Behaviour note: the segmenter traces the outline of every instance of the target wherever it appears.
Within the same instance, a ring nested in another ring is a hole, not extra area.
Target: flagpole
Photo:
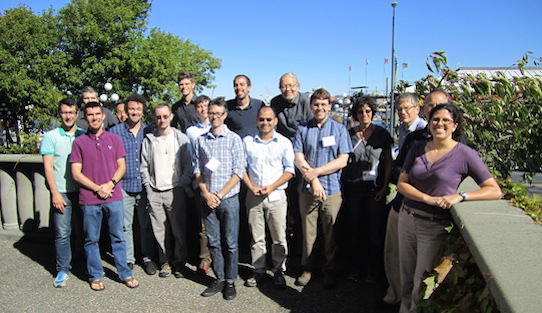
[[[391,78],[391,93],[390,97],[391,99],[390,103],[391,106],[390,111],[391,111],[390,126],[389,124],[391,137],[395,137],[395,102],[394,98],[395,84],[395,77],[396,63],[394,43],[395,18],[395,9],[398,3],[393,1],[391,5],[393,9],[392,24],[392,55],[391,59],[392,63]]]
[[[349,65],[349,70],[348,85],[348,94],[351,95],[351,71],[352,67],[350,66]]]

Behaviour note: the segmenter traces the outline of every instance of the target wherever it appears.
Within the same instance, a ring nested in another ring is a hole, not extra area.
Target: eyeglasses
[[[220,117],[224,115],[226,113],[224,112],[208,112],[208,116],[215,116]]]
[[[171,116],[169,115],[159,115],[155,117],[157,118],[155,119],[160,120],[166,120]]]
[[[358,110],[357,114],[368,114],[372,113],[372,110],[370,109],[366,109],[364,110]]]
[[[434,124],[439,124],[437,123],[441,122],[446,125],[450,124],[454,122],[452,119],[446,118],[432,118],[431,121]]]
[[[259,120],[258,118],[259,122],[263,122],[265,121],[270,122],[274,119],[272,118],[259,118]]]
[[[293,90],[296,86],[297,88],[297,84],[291,85],[292,84],[289,84],[285,85],[281,85],[280,88],[282,90],[286,90],[288,89]]]
[[[408,107],[401,108],[397,108],[397,112],[399,113],[403,112],[407,112],[411,109],[415,107],[416,106],[406,106]]]

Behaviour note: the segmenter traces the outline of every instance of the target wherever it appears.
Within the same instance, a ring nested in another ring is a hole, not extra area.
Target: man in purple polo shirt
[[[124,174],[126,167],[125,160],[126,152],[119,136],[104,131],[103,126],[104,115],[102,106],[96,102],[88,102],[84,110],[85,118],[89,125],[87,134],[78,137],[74,142],[70,159],[73,179],[81,185],[79,200],[83,213],[83,220],[85,236],[85,250],[87,257],[87,265],[91,290],[100,291],[105,289],[103,282],[103,266],[101,262],[99,243],[102,220],[104,214],[107,219],[113,256],[120,280],[133,289],[140,284],[132,275],[132,271],[128,266],[126,260],[126,246],[123,234],[123,208],[121,186],[115,188],[117,184]]]

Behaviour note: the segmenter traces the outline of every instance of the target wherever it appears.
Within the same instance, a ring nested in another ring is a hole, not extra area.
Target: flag
[[[366,59],[365,62],[366,65],[370,64],[369,63],[368,59]]]
[[[389,59],[388,58],[384,58],[384,64],[388,64],[389,63]]]
[[[350,66],[347,68],[351,71],[352,70],[352,66]]]
[[[409,64],[407,63],[402,63],[402,67],[403,69],[408,68]]]

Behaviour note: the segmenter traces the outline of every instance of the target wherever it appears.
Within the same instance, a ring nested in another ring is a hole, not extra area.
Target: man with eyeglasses
[[[296,280],[296,285],[305,286],[309,283],[312,277],[312,267],[314,259],[314,246],[318,232],[318,225],[320,220],[324,244],[325,263],[323,268],[324,276],[324,288],[331,288],[335,286],[335,257],[337,246],[335,240],[335,227],[337,216],[341,206],[342,200],[340,177],[342,168],[346,167],[349,155],[353,150],[350,138],[345,127],[328,116],[331,109],[330,100],[331,96],[327,90],[322,88],[316,90],[311,97],[311,108],[314,117],[305,124],[300,125],[295,135],[293,145],[295,156],[295,163],[303,178],[299,187],[299,207],[303,236],[303,243],[301,263],[304,271]]]
[[[102,106],[96,102],[88,102],[84,110],[86,119],[89,125],[87,133],[75,139],[70,158],[73,179],[81,185],[79,199],[82,210],[85,235],[85,250],[87,258],[87,268],[90,279],[90,288],[95,291],[101,291],[105,289],[103,278],[104,274],[99,245],[100,234],[103,216],[107,219],[108,230],[110,238],[112,251],[119,278],[128,288],[135,288],[139,286],[139,282],[133,277],[132,271],[128,266],[126,260],[126,246],[123,234],[123,208],[121,186],[116,188],[123,176],[126,168],[125,159],[126,153],[121,140],[118,136],[104,130],[103,125],[104,115]]]
[[[231,300],[236,297],[235,283],[238,275],[238,259],[239,209],[240,205],[238,196],[240,188],[240,182],[245,171],[246,159],[242,141],[240,137],[225,126],[224,122],[227,117],[227,105],[223,98],[216,98],[210,103],[208,111],[211,128],[208,132],[198,137],[196,144],[194,174],[201,191],[201,195],[204,202],[203,215],[212,258],[212,265],[216,278],[200,295],[209,298],[222,290],[224,299]]]
[[[168,277],[173,273],[175,278],[183,278],[187,274],[186,269],[187,252],[186,227],[187,210],[186,203],[186,189],[191,189],[192,165],[192,157],[191,146],[188,138],[185,134],[171,126],[173,115],[170,108],[167,104],[158,104],[154,110],[156,128],[152,133],[148,133],[143,142],[141,154],[141,164],[140,168],[143,184],[146,190],[150,209],[149,213],[153,231],[159,247],[159,261],[161,265],[159,277]]]
[[[309,95],[306,93],[299,93],[300,84],[295,73],[289,72],[282,75],[279,81],[279,88],[282,93],[271,100],[271,106],[276,113],[278,118],[277,131],[291,140],[292,140],[299,125],[308,121],[312,118]]]
[[[245,286],[254,287],[265,279],[267,267],[266,262],[267,251],[266,234],[266,225],[269,230],[272,242],[271,251],[273,266],[271,270],[274,274],[274,284],[277,289],[282,289],[286,287],[284,276],[288,251],[286,231],[287,201],[285,190],[288,185],[288,181],[295,175],[294,156],[292,144],[289,139],[278,133],[274,129],[278,121],[272,107],[261,107],[256,121],[258,132],[243,139],[247,156],[247,170],[243,177],[243,181],[249,189],[246,195],[246,203],[249,227],[252,238],[251,243],[251,253],[253,269],[253,274],[245,282]]]
[[[120,137],[127,152],[126,161],[126,171],[122,179],[122,188],[124,211],[124,226],[123,228],[127,251],[127,261],[128,265],[132,270],[135,263],[133,229],[134,210],[138,217],[141,242],[141,250],[143,257],[143,264],[145,271],[148,275],[154,275],[157,269],[153,259],[156,249],[156,245],[147,208],[147,198],[143,188],[140,171],[140,164],[141,148],[145,134],[151,131],[149,127],[141,121],[145,110],[146,100],[142,95],[136,94],[132,94],[122,103],[122,107],[118,111],[122,110],[125,114],[126,118],[124,122],[111,128],[110,132],[115,134]]]
[[[79,209],[79,186],[73,179],[68,161],[72,148],[72,144],[76,137],[82,135],[84,131],[76,126],[77,104],[73,99],[66,98],[61,100],[58,107],[61,121],[61,126],[44,134],[39,150],[42,155],[46,180],[50,190],[53,209],[52,219],[54,223],[55,235],[56,267],[57,275],[53,283],[54,287],[64,287],[69,277],[71,266],[72,255],[70,238],[72,231],[72,223],[75,227],[73,229],[77,236],[78,246],[82,250],[82,218]]]
[[[407,135],[410,133],[419,129],[423,129],[427,124],[427,122],[419,117],[420,109],[420,105],[418,99],[414,93],[402,93],[397,99],[395,103],[396,108],[400,123],[399,128],[399,150],[402,147]]]
[[[249,96],[251,88],[251,81],[249,77],[243,74],[235,76],[233,83],[234,90],[236,97],[227,101],[228,109],[228,116],[225,121],[225,123],[231,131],[233,131],[243,138],[248,135],[251,135],[257,132],[256,117],[257,117],[259,108],[263,106],[264,104],[262,100],[256,99]]]

